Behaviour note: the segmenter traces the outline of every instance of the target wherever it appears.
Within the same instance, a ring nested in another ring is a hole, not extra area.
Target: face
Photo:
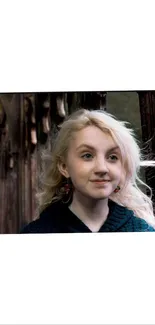
[[[121,156],[120,150],[109,133],[105,133],[95,126],[88,126],[82,130],[75,133],[73,138],[71,139],[69,148],[67,158],[64,164],[59,167],[60,172],[66,177],[71,177],[72,182],[74,186],[75,192],[87,197],[94,199],[101,199],[108,198],[113,192],[120,183],[122,171],[122,167]]]

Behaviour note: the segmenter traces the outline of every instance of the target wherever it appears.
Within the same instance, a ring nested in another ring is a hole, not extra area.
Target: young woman
[[[38,195],[40,207],[40,215],[38,219],[32,222],[23,229],[20,233],[53,233],[118,232],[132,232],[155,231],[155,220],[151,198],[141,191],[138,185],[148,186],[139,178],[140,166],[155,166],[155,162],[151,161],[143,161],[140,149],[134,137],[133,131],[125,126],[125,122],[119,121],[113,116],[104,111],[98,110],[92,111],[81,109],[72,114],[65,120],[57,137],[52,152],[50,155],[49,169],[46,174],[41,193]]]

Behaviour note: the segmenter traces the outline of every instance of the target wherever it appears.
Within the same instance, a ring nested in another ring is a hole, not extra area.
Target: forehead
[[[79,146],[83,144],[87,144],[88,145],[93,146],[96,148],[101,148],[101,146],[107,148],[116,145],[116,143],[112,137],[108,132],[102,130],[95,126],[88,126],[81,130],[74,133],[70,143],[71,147],[75,149]]]

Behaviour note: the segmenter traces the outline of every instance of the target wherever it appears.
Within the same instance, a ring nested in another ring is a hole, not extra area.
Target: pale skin
[[[91,231],[95,232],[99,230],[106,220],[109,212],[108,201],[109,196],[111,195],[118,185],[121,186],[122,165],[121,154],[120,150],[114,141],[110,134],[104,132],[95,126],[88,126],[81,130],[76,132],[70,142],[67,157],[65,162],[60,163],[58,167],[61,174],[67,178],[70,177],[74,186],[73,199],[69,208]]]

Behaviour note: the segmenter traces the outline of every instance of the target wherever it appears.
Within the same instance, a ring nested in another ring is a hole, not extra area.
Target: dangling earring
[[[69,193],[69,196],[66,202],[66,199],[65,202],[62,198],[62,202],[64,203],[68,203],[70,201],[73,191],[73,186],[70,178],[67,178],[66,182],[63,188],[64,194],[65,194],[64,197],[67,197]]]
[[[120,186],[116,186],[118,187],[113,191],[116,193],[120,191]]]
[[[68,178],[67,181],[65,185],[64,186],[64,191],[66,195],[68,195],[71,189],[71,183],[70,185]]]

